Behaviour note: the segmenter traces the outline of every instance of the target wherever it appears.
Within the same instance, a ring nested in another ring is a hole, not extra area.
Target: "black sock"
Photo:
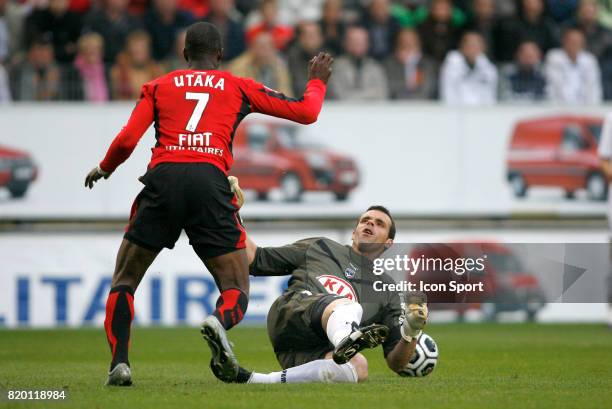
[[[128,352],[130,341],[130,328],[134,314],[133,299],[134,291],[131,287],[124,285],[111,288],[106,305],[106,310],[105,329],[112,356],[110,371],[119,363],[126,363],[129,367]]]
[[[218,319],[226,330],[228,330],[240,322],[243,318],[248,306],[248,296],[241,290],[236,288],[232,288],[222,291],[217,301],[215,310],[212,314]]]

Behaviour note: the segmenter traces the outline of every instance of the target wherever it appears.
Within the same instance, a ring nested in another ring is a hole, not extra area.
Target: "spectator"
[[[222,37],[224,49],[224,60],[228,62],[244,52],[245,48],[245,38],[244,29],[240,20],[233,12],[234,6],[233,0],[210,0],[210,13],[202,20],[212,23],[220,30]]]
[[[370,56],[378,60],[386,58],[393,50],[395,38],[401,29],[400,24],[397,19],[390,14],[390,0],[372,0],[367,10],[362,19],[361,25],[365,27],[369,34],[370,49],[369,52]]]
[[[146,82],[150,81],[163,74],[162,70],[156,62],[151,57],[151,40],[149,35],[144,31],[135,31],[128,36],[125,47],[123,52],[118,55],[117,62],[112,68],[111,73],[112,93],[114,99],[127,100],[134,100],[139,98],[141,92],[141,88]]]
[[[4,66],[0,63],[0,105],[10,102],[12,101],[10,90],[8,75]]]
[[[596,0],[582,0],[577,13],[576,26],[578,28],[582,31],[585,36],[586,44],[586,49],[595,55],[600,60],[607,48],[612,47],[612,32],[603,27],[598,21],[598,6]]]
[[[27,6],[19,5],[15,4],[12,0],[0,0],[0,61],[10,62],[22,51],[23,45],[23,25],[27,10]]]
[[[546,96],[546,82],[542,65],[542,55],[540,50],[536,43],[528,41],[521,44],[517,52],[516,60],[502,69],[500,92],[500,99],[504,101],[518,102],[533,101],[542,101]]]
[[[494,0],[474,0],[473,5],[473,11],[465,28],[468,31],[478,32],[483,38],[486,44],[487,56],[493,57],[494,32],[498,22],[498,20],[495,14],[495,4]]]
[[[15,100],[24,101],[48,101],[57,99],[59,90],[60,80],[60,72],[54,58],[54,48],[50,39],[47,35],[42,37],[33,39],[25,60],[13,68],[10,76],[12,79],[12,93]]]
[[[394,54],[388,57],[384,63],[388,84],[390,99],[433,99],[435,95],[436,73],[436,68],[435,63],[428,58],[422,55],[420,40],[417,33],[411,29],[403,29],[398,36]]]
[[[345,44],[346,53],[338,58],[334,64],[334,73],[330,79],[329,90],[332,98],[347,100],[374,100],[387,98],[388,89],[384,70],[380,64],[368,56],[369,41],[367,31],[361,27],[353,26],[347,30]]]
[[[319,22],[324,38],[324,48],[330,51],[332,54],[337,55],[341,54],[345,31],[345,25],[342,19],[342,0],[326,0],[323,6],[322,17]]]
[[[174,55],[167,59],[164,63],[165,70],[168,72],[176,70],[183,70],[188,68],[188,65],[184,57],[183,53],[185,46],[186,30],[181,30],[177,35],[174,49],[175,53]]]
[[[261,18],[261,22],[248,29],[246,35],[247,43],[251,43],[255,37],[264,32],[268,33],[272,36],[274,44],[277,50],[281,51],[285,50],[288,44],[293,39],[293,27],[281,24],[278,21],[278,6],[276,0],[262,0],[259,10]]]
[[[293,95],[302,95],[308,80],[308,69],[309,61],[322,49],[323,41],[321,30],[319,25],[313,22],[302,22],[297,28],[297,42],[289,49],[288,56],[288,62],[289,70],[291,74],[292,82]]]
[[[573,20],[577,10],[579,2],[579,0],[547,0],[546,3],[547,14],[558,24],[566,24]]]
[[[78,46],[78,53],[74,65],[77,72],[84,100],[92,102],[105,102],[109,100],[110,91],[109,86],[109,74],[104,64],[103,59],[104,41],[101,35],[92,32],[84,35],[79,39]]]
[[[453,105],[476,105],[491,104],[496,101],[496,96],[498,76],[495,66],[489,61],[484,52],[484,42],[480,34],[473,32],[466,32],[462,38],[459,50],[449,52],[441,69],[440,82],[441,98],[445,103]]]
[[[129,34],[137,30],[142,29],[142,24],[140,20],[128,13],[127,8],[130,0],[103,0],[102,7],[91,12],[85,17],[84,30],[86,32],[92,31],[98,33],[103,37],[104,45],[104,60],[106,64],[113,64],[118,54],[124,48],[126,39]]]
[[[53,44],[55,57],[59,63],[65,63],[72,62],[76,53],[76,44],[82,28],[80,16],[68,10],[69,0],[50,0],[47,8],[34,10],[27,18],[25,22],[25,29],[26,45],[30,46],[35,38],[39,37],[48,33]]]
[[[544,15],[544,0],[522,0],[521,6],[520,16],[501,21],[495,33],[495,54],[497,61],[507,62],[512,60],[520,43],[527,41],[532,41],[536,43],[543,52],[545,52],[558,45],[558,37],[554,22]]]
[[[602,86],[604,95],[604,99],[608,101],[612,100],[612,47],[609,47],[602,56],[600,65],[602,73]]]
[[[151,38],[153,58],[158,61],[165,59],[173,49],[176,39],[176,33],[192,24],[196,20],[190,12],[178,9],[176,0],[153,0],[153,8],[146,13],[144,19],[145,27]]]
[[[553,49],[546,55],[545,70],[548,87],[548,94],[553,102],[569,104],[588,104],[593,105],[602,101],[602,85],[599,65],[594,55],[584,49],[585,36],[579,29],[571,28],[564,32],[561,49]]]
[[[454,26],[451,20],[452,4],[450,0],[433,0],[430,9],[429,15],[426,21],[421,24],[418,28],[420,38],[427,39],[423,44],[423,50],[426,55],[438,63],[443,61],[447,53],[451,50],[456,47],[460,33],[458,28]]]
[[[229,71],[238,76],[251,78],[261,83],[270,88],[278,91],[288,96],[293,95],[291,91],[291,82],[289,72],[285,63],[279,55],[275,47],[273,39],[270,33],[263,32],[253,39],[249,46],[249,49],[229,65]]]

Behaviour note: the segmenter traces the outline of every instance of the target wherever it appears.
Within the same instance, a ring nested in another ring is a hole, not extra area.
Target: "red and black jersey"
[[[204,162],[214,164],[227,174],[232,164],[232,142],[236,129],[243,118],[252,111],[307,124],[316,121],[321,109],[326,89],[325,83],[317,79],[309,81],[303,97],[299,99],[289,98],[252,80],[234,76],[230,73],[216,70],[201,71],[195,70],[177,70],[143,85],[141,97],[126,125],[115,138],[99,166],[103,171],[112,172],[128,158],[149,126],[154,122],[156,143],[153,148],[149,169],[163,162]]]

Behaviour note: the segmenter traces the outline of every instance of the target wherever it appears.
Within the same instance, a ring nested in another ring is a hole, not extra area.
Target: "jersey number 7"
[[[190,100],[196,100],[197,102],[189,120],[186,126],[186,130],[191,132],[195,131],[199,122],[208,103],[210,94],[204,93],[186,92],[185,99]]]

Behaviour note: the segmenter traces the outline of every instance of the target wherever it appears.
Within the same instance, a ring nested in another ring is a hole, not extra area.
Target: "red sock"
[[[240,322],[243,318],[248,306],[248,296],[241,290],[236,288],[233,288],[222,291],[217,301],[216,305],[216,309],[212,314],[219,320],[226,330],[228,330]]]
[[[111,370],[119,363],[126,363],[129,367],[128,352],[130,341],[130,327],[134,316],[133,297],[134,291],[131,287],[124,285],[111,288],[106,305],[106,316],[104,324],[108,342],[111,350],[112,355]]]

